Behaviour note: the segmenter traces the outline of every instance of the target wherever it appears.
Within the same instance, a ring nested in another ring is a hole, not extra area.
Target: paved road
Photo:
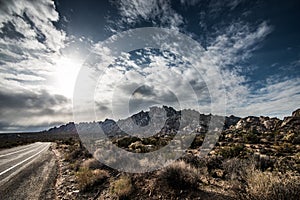
[[[50,191],[54,181],[56,172],[55,158],[52,153],[49,149],[51,143],[46,143],[39,142],[28,145],[13,148],[0,151],[0,199],[44,199],[46,198],[51,199],[53,195],[53,191]]]

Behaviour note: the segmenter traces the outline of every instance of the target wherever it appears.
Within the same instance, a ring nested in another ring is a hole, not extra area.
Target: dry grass
[[[64,149],[65,149],[65,153],[64,158],[65,160],[71,163],[75,163],[79,158],[91,158],[92,156],[88,151],[88,150],[84,148],[84,146],[80,143],[82,142],[74,142],[74,144],[70,145],[66,145]]]
[[[116,180],[111,183],[110,190],[112,194],[116,194],[119,198],[124,198],[128,197],[131,193],[133,188],[132,185],[131,179],[127,176],[121,176],[120,178]]]
[[[108,172],[104,170],[97,169],[93,170],[91,170],[87,168],[80,168],[80,169],[76,174],[77,183],[78,183],[80,190],[88,190],[90,186],[91,187],[92,187],[97,184],[104,182],[109,176]]]
[[[253,159],[245,160],[246,159],[232,158],[230,159],[228,159],[222,162],[222,168],[223,168],[226,175],[226,179],[233,181],[245,181],[247,178],[248,180],[248,174],[253,172],[253,171],[255,168],[255,164]]]
[[[83,162],[81,165],[82,168],[93,169],[91,170],[99,169],[103,166],[102,165],[98,160],[94,158],[89,158],[91,159],[88,159],[84,161]]]
[[[300,196],[300,177],[294,176],[288,173],[284,175],[267,172],[262,172],[256,169],[253,173],[249,174],[247,181],[247,186],[245,192],[240,194],[239,195],[241,199],[254,200],[298,200]]]
[[[192,165],[185,163],[182,159],[181,161],[177,161],[167,167],[161,171],[160,176],[161,180],[165,183],[172,188],[177,189],[182,189],[197,188],[198,186],[198,182],[199,178],[198,173],[196,168],[191,166]]]

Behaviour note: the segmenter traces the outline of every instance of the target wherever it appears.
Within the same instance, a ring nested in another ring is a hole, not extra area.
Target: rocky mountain
[[[75,125],[73,122],[57,127],[52,128],[47,131],[49,133],[72,133],[76,134],[78,129],[82,133],[97,134],[100,129],[108,136],[111,137],[128,135],[128,134],[132,135],[144,133],[146,137],[155,133],[159,136],[163,136],[165,134],[176,134],[179,129],[188,128],[186,127],[192,120],[197,121],[193,124],[192,131],[199,133],[207,133],[209,126],[215,126],[210,124],[211,120],[218,118],[218,120],[213,120],[224,130],[234,130],[243,132],[260,133],[283,132],[295,132],[299,133],[300,127],[300,109],[293,112],[291,116],[286,117],[282,120],[277,118],[249,116],[244,118],[237,117],[232,115],[228,117],[217,116],[210,114],[201,114],[196,111],[188,109],[177,111],[173,107],[164,106],[162,107],[151,107],[149,111],[141,111],[127,118],[116,121],[109,119],[98,122],[83,122]]]
[[[280,126],[280,129],[291,130],[298,131],[299,133],[300,127],[300,109],[295,110],[297,111],[292,112],[292,116],[285,117],[282,122]]]
[[[239,130],[245,132],[261,133],[280,132],[295,132],[299,133],[300,129],[300,109],[294,111],[291,116],[284,117],[283,121],[277,118],[273,118],[261,116],[260,117],[250,116],[243,118],[242,118],[234,125],[230,127],[229,128],[229,129],[234,130]]]

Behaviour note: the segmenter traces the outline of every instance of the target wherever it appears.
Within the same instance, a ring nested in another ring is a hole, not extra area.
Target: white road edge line
[[[33,147],[38,144],[34,144],[34,145],[27,147],[23,149],[19,150],[9,153],[1,155],[0,154],[0,158],[3,157],[14,154],[19,152],[24,151]]]
[[[49,148],[49,143],[47,146],[37,153],[20,162],[9,168],[5,170],[0,173],[0,176],[4,174],[9,171],[25,162],[30,159],[39,154],[47,148]]]
[[[25,156],[25,155],[37,150],[38,148],[39,150],[39,148],[44,146],[45,145],[41,144],[40,145],[35,147],[34,149],[32,148],[33,149],[29,148],[27,151],[19,153],[17,157],[15,157],[9,161],[15,161],[13,160],[20,158],[18,157],[23,155],[24,158]]]

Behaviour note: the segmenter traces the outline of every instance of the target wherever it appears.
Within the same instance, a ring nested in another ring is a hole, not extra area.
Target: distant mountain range
[[[266,132],[283,131],[285,132],[290,131],[299,132],[300,128],[300,108],[293,112],[291,116],[286,117],[282,120],[275,118],[260,116],[261,117],[250,116],[243,118],[237,117],[232,115],[228,117],[220,116],[209,114],[210,115],[201,114],[193,110],[186,110],[176,111],[173,107],[164,106],[162,107],[151,107],[149,111],[142,111],[133,115],[130,117],[116,121],[109,119],[97,122],[83,122],[76,124],[73,122],[63,125],[59,127],[55,127],[43,132],[52,133],[69,133],[76,134],[77,131],[96,135],[100,127],[106,135],[110,137],[139,134],[142,132],[146,135],[153,135],[162,136],[166,134],[176,134],[179,129],[184,129],[186,125],[187,121],[196,119],[196,124],[194,124],[192,131],[199,133],[205,133],[209,130],[210,122],[213,118],[218,125],[218,127],[222,127],[221,131],[230,130],[236,130],[257,132],[261,133]]]

